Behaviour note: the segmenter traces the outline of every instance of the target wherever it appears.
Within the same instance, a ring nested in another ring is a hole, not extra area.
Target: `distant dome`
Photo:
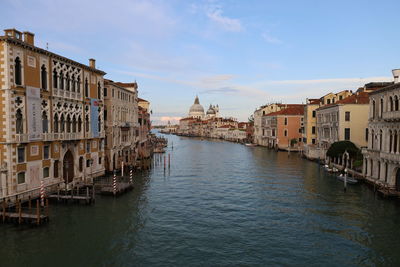
[[[215,115],[216,113],[212,106],[210,105],[209,109],[208,109],[206,114],[209,115]]]
[[[191,117],[203,117],[204,115],[204,109],[202,105],[200,105],[198,97],[196,96],[194,103],[190,108],[189,115]]]

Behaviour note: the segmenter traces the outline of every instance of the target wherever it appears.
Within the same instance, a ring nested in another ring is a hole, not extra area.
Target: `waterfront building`
[[[196,96],[194,103],[190,108],[189,112],[188,117],[199,119],[203,119],[205,117],[204,110],[203,106],[200,103],[198,96]]]
[[[105,160],[105,169],[110,172],[114,170],[121,169],[122,164],[131,166],[135,166],[137,155],[137,142],[139,142],[139,124],[137,88],[138,88],[137,83],[120,83],[105,79],[104,96],[104,101],[105,105],[104,116],[106,137]]]
[[[277,149],[286,150],[296,151],[301,150],[302,144],[302,124],[304,116],[304,105],[293,105],[289,107],[279,111],[273,112],[263,116],[263,143],[268,147]]]
[[[316,142],[319,153],[318,157],[321,159],[325,158],[327,149],[335,142],[345,140],[353,142],[359,149],[367,145],[368,112],[369,108],[368,92],[359,89],[357,92],[332,104],[322,106],[316,109],[316,126],[317,138]]]
[[[375,91],[370,93],[369,98],[369,115],[368,128],[366,134],[368,138],[368,147],[363,150],[364,160],[363,169],[363,173],[368,180],[380,186],[385,187],[400,192],[400,103],[400,84],[399,80],[400,70],[393,70],[394,80],[394,84]]]
[[[33,33],[27,32],[22,33],[15,29],[7,29],[4,36],[0,36],[0,111],[2,115],[0,119],[1,128],[0,133],[0,166],[1,170],[0,183],[0,197],[6,197],[18,194],[37,196],[41,180],[46,185],[61,183],[68,186],[80,182],[87,182],[93,178],[104,174],[104,132],[103,111],[104,107],[103,98],[103,78],[106,72],[96,69],[94,58],[89,60],[89,66],[79,63],[70,59],[35,46]]]

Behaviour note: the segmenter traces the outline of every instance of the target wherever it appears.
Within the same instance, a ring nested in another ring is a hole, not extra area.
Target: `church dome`
[[[200,105],[198,97],[196,96],[194,104],[190,107],[189,116],[196,117],[200,117],[204,116],[204,109],[202,105]]]
[[[213,109],[211,105],[210,105],[209,109],[208,109],[206,114],[209,115],[215,115],[216,113],[214,109]]]

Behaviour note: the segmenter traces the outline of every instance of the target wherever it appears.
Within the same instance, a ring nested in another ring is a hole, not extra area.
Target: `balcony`
[[[14,141],[20,143],[29,142],[28,136],[30,135],[26,134],[16,134],[15,137]]]
[[[392,153],[384,152],[380,152],[380,158],[394,162],[400,163],[398,162],[400,162],[400,154],[398,153]]]
[[[82,96],[82,94],[78,92],[66,91],[67,90],[57,89],[54,88],[53,91],[53,96],[64,98],[66,98],[76,100],[81,100]]]
[[[388,111],[390,112],[385,112],[382,114],[382,118],[386,121],[400,121],[400,111]]]

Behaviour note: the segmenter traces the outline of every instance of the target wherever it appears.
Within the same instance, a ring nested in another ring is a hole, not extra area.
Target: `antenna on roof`
[[[48,50],[48,44],[50,43],[46,42],[46,50]]]

